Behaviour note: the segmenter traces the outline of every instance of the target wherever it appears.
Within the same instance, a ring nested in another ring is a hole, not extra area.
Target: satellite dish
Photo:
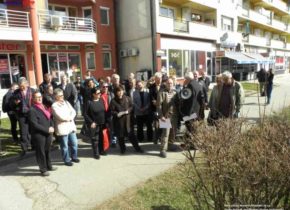
[[[228,33],[227,32],[223,34],[221,38],[220,36],[220,41],[222,41],[222,42],[227,40],[228,38]]]

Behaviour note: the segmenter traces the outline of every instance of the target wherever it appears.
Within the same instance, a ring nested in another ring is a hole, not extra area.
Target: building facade
[[[62,74],[67,73],[72,80],[77,76],[83,76],[87,70],[91,70],[93,75],[97,78],[105,77],[112,74],[117,67],[116,46],[115,17],[114,0],[38,0],[0,0],[0,91],[8,88],[15,81],[14,72],[15,68],[19,68],[19,76],[26,76],[32,86],[40,84],[45,73],[52,73],[59,79]]]
[[[267,69],[272,68],[279,74],[289,70],[290,44],[289,20],[290,16],[288,2],[280,0],[213,0],[209,1],[201,0],[135,0],[133,5],[131,0],[117,0],[116,9],[118,29],[118,37],[119,65],[122,76],[126,76],[129,72],[136,72],[142,70],[163,71],[170,75],[175,75],[179,78],[183,77],[186,71],[198,70],[203,69],[214,79],[216,75],[226,70],[232,71],[238,80],[250,79],[254,77],[256,71],[263,67]]]

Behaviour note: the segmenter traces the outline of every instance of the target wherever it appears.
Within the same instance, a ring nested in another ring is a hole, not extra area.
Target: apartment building
[[[183,77],[186,71],[203,69],[214,79],[216,75],[226,70],[231,70],[238,80],[252,79],[259,68],[274,68],[276,72],[282,73],[289,70],[290,44],[289,19],[290,15],[288,2],[279,0],[161,0],[118,0],[116,4],[119,62],[120,71],[123,77],[130,72],[134,72],[151,70],[151,72],[162,71],[170,75],[175,75],[179,78]]]
[[[13,69],[17,66],[20,72],[20,76],[26,76],[32,86],[41,83],[45,73],[52,73],[59,79],[62,74],[67,73],[72,80],[77,76],[83,76],[88,69],[97,78],[104,77],[112,74],[116,68],[116,38],[115,25],[114,0],[24,0],[0,0],[0,91],[7,89],[14,80],[13,73]]]

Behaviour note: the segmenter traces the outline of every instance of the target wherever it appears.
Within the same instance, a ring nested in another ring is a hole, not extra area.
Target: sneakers
[[[81,162],[80,161],[79,159],[72,159],[72,162],[77,163]]]
[[[160,157],[165,158],[167,157],[167,153],[165,151],[161,151],[160,153]]]
[[[99,153],[101,154],[100,155],[106,156],[107,154],[107,152],[103,151]]]
[[[49,176],[51,174],[47,171],[43,172],[41,172],[41,175],[44,176]]]
[[[71,162],[65,162],[64,164],[67,166],[73,166],[73,163]]]

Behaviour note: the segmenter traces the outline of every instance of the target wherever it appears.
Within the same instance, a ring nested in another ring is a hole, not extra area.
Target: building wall
[[[119,72],[123,78],[131,71],[135,72],[142,69],[148,69],[148,68],[152,70],[153,66],[152,59],[152,37],[151,33],[150,4],[150,0],[134,0],[134,4],[131,0],[123,0],[121,1],[116,1],[116,21],[118,33],[118,52],[120,56],[120,50],[126,50],[134,48],[137,48],[139,52],[139,56],[130,56],[123,58],[119,57],[119,61],[120,67]]]

